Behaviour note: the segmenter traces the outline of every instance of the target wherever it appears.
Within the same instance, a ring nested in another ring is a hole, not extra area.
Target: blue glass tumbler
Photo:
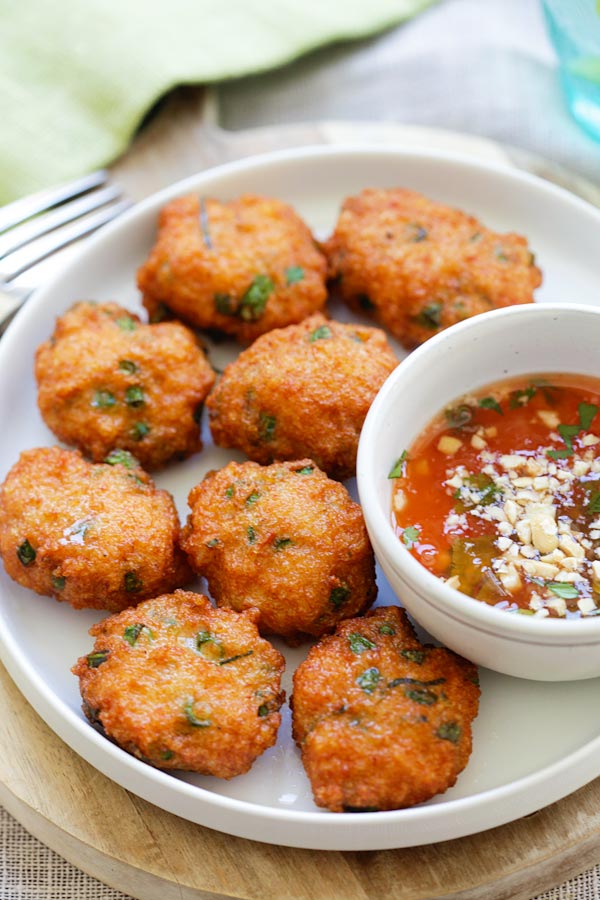
[[[550,37],[558,55],[560,76],[568,107],[573,117],[587,133],[600,142],[600,0],[543,0],[543,7]]]

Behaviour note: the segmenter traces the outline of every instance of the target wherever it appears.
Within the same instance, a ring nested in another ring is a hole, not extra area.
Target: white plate
[[[362,850],[414,846],[459,837],[511,821],[564,797],[600,774],[600,679],[574,683],[542,683],[518,680],[483,670],[480,714],[475,722],[472,758],[453,789],[419,807],[386,813],[332,814],[315,808],[299,754],[291,739],[287,706],[277,745],[260,758],[249,773],[227,782],[194,775],[175,776],[151,768],[113,745],[88,725],[81,712],[77,680],[68,671],[75,660],[92,646],[87,630],[101,614],[77,610],[22,589],[0,572],[0,656],[30,703],[64,741],[102,772],[132,792],[181,817],[235,835],[278,844],[317,849]],[[52,332],[55,317],[78,299],[115,300],[133,309],[140,307],[134,276],[153,242],[157,209],[168,199],[191,190],[227,199],[249,191],[271,195],[293,204],[321,237],[330,231],[343,198],[368,186],[406,186],[475,214],[492,228],[526,234],[545,277],[537,300],[595,303],[600,299],[600,271],[596,262],[600,240],[600,213],[575,197],[532,176],[443,154],[359,148],[305,148],[234,163],[189,179],[151,198],[91,239],[71,265],[27,303],[0,344],[0,480],[23,449],[55,443],[37,412],[33,365],[34,349]],[[187,515],[187,493],[207,469],[223,465],[229,455],[213,447],[205,424],[206,447],[203,453],[164,472],[155,480],[174,494],[182,518]],[[285,686],[289,694],[292,671],[307,649],[289,651]],[[380,573],[378,605],[398,602]],[[219,365],[232,349],[217,347],[212,360]]]

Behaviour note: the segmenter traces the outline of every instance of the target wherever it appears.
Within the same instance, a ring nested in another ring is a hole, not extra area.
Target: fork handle
[[[0,336],[4,333],[10,322],[18,310],[32,292],[30,289],[13,287],[9,290],[4,289],[0,289]]]

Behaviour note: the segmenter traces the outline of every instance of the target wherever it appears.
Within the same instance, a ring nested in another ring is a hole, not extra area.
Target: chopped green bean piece
[[[419,688],[416,688],[405,691],[405,696],[409,699],[419,704],[429,706],[435,704],[439,699],[437,694],[431,690]]]
[[[124,331],[136,331],[138,324],[135,319],[129,316],[125,316],[119,318],[114,321],[120,329]]]
[[[136,408],[143,406],[146,402],[143,389],[140,385],[135,385],[127,388],[125,392],[125,400],[127,405],[131,407]]]
[[[209,727],[211,724],[211,720],[207,718],[202,719],[197,716],[193,710],[195,700],[191,699],[185,703],[183,708],[186,719],[189,724],[194,727]]]
[[[272,415],[262,412],[259,414],[259,436],[262,441],[270,442],[274,439],[276,426],[276,418]]]
[[[123,371],[128,374],[133,374],[137,372],[139,368],[137,364],[131,360],[124,359],[119,361],[119,369]]]
[[[413,662],[418,665],[421,665],[426,659],[428,654],[426,650],[416,649],[410,648],[408,649],[404,649],[400,651],[400,655],[404,658],[411,662]]]
[[[140,422],[134,424],[132,431],[132,436],[135,441],[140,441],[150,433],[150,427],[146,423]]]
[[[97,390],[91,402],[91,407],[102,409],[109,409],[116,405],[116,398],[109,390]]]
[[[326,325],[322,325],[313,331],[309,336],[309,342],[314,342],[319,340],[328,339],[332,337],[332,333],[330,328]]]
[[[87,655],[87,663],[90,668],[97,668],[106,661],[110,653],[109,649],[102,651],[97,651]]]
[[[216,293],[214,296],[214,303],[216,312],[222,315],[229,316],[233,316],[237,315],[238,307],[229,294],[221,293]]]
[[[134,571],[127,571],[124,576],[124,584],[126,592],[131,593],[137,593],[143,588],[143,582]]]
[[[337,609],[347,600],[351,592],[349,587],[345,585],[341,585],[333,588],[330,593],[329,598],[330,603]]]
[[[104,462],[110,465],[115,465],[120,464],[129,470],[134,469],[139,467],[139,463],[135,456],[126,450],[116,449],[111,451],[107,457],[105,457]]]
[[[222,666],[246,657],[252,655],[254,651],[252,649],[242,653],[238,654],[222,660],[220,660],[218,664]]]
[[[36,552],[28,540],[27,539],[17,548],[17,555],[19,560],[23,566],[27,567],[33,564],[36,558]]]
[[[286,269],[286,283],[288,286],[304,279],[305,275],[303,267],[297,266],[293,266]]]
[[[434,330],[441,326],[441,315],[443,308],[443,304],[440,302],[432,302],[421,309],[416,318],[417,323],[426,328]]]
[[[372,693],[381,679],[381,674],[377,667],[370,667],[357,677],[356,682],[366,693]]]
[[[255,321],[261,318],[264,312],[269,296],[275,290],[275,285],[269,276],[262,274],[258,274],[254,279],[251,284],[242,297],[240,303],[238,313],[241,318],[245,321]]]
[[[455,744],[459,742],[461,735],[461,729],[457,722],[448,722],[440,725],[436,732],[436,736],[441,739],[449,741]]]
[[[351,651],[356,654],[359,655],[367,650],[376,649],[376,644],[363,635],[357,632],[353,632],[348,635],[348,641]]]
[[[144,628],[145,627],[143,623],[134,623],[136,624],[129,625],[125,627],[123,635],[124,639],[132,646],[134,646],[139,636]]]

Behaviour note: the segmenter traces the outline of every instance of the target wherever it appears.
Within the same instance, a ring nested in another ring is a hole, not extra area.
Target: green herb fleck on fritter
[[[19,560],[23,566],[27,567],[33,564],[36,558],[36,552],[28,540],[27,539],[21,543],[16,552]]]
[[[305,276],[303,268],[299,266],[294,266],[287,268],[285,273],[286,277],[286,283],[288,286],[303,280]]]
[[[358,655],[368,650],[375,649],[376,645],[369,639],[363,635],[357,632],[354,632],[348,635],[348,642],[352,652]]]
[[[370,694],[376,689],[377,685],[381,679],[381,674],[378,668],[374,667],[370,667],[357,677],[356,682],[363,691]]]

